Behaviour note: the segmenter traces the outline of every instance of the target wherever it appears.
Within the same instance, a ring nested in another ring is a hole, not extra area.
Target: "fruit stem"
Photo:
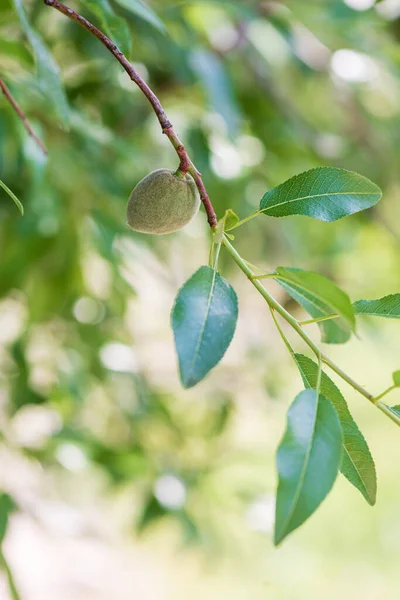
[[[44,0],[45,4],[54,8],[67,17],[94,35],[111,53],[121,65],[134,83],[136,83],[148,100],[154,111],[160,124],[162,131],[168,138],[175,149],[180,160],[180,165],[179,170],[183,173],[189,172],[192,176],[200,193],[200,197],[205,209],[210,227],[213,229],[217,226],[218,221],[214,208],[205,188],[201,175],[189,157],[185,148],[167,116],[161,103],[158,98],[113,41],[85,18],[73,10],[57,0]]]
[[[184,179],[185,181],[186,173],[181,170],[180,167],[174,172],[174,176],[178,179],[183,181]]]

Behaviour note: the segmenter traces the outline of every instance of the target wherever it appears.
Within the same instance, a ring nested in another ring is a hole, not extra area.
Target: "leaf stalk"
[[[395,423],[400,427],[400,417],[391,411],[390,407],[379,401],[380,396],[377,396],[378,400],[347,374],[327,356],[321,352],[319,348],[305,332],[297,321],[266,289],[254,275],[255,275],[246,262],[240,255],[230,242],[225,235],[222,243],[234,261],[265,300],[271,309],[275,310],[296,332],[311,349],[319,361],[325,364],[349,385],[385,414]]]

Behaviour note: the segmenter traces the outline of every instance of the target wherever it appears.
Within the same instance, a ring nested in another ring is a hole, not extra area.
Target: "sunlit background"
[[[30,22],[60,67],[60,80],[68,96],[68,111],[36,73],[32,47],[11,0],[0,0],[0,72],[50,150],[46,160],[4,99],[0,97],[0,178],[19,196],[26,209],[22,218],[6,194],[0,193],[0,483],[0,533],[7,511],[11,515],[2,548],[0,600],[188,600],[255,600],[332,599],[397,600],[400,538],[400,438],[394,425],[352,389],[339,384],[375,458],[378,475],[378,502],[372,509],[342,476],[318,512],[277,550],[272,545],[276,477],[275,451],[285,425],[286,409],[303,385],[273,326],[266,305],[224,253],[221,257],[220,272],[232,282],[239,296],[239,323],[233,342],[221,364],[197,387],[186,392],[179,384],[169,315],[179,286],[208,259],[209,231],[203,211],[182,233],[156,238],[131,232],[125,225],[125,207],[130,191],[141,178],[156,167],[176,168],[177,159],[144,97],[96,39],[38,0],[23,1]],[[200,171],[219,215],[230,206],[243,218],[257,208],[263,192],[294,174],[319,165],[339,166],[363,173],[382,187],[385,199],[371,211],[329,225],[299,216],[280,220],[261,216],[237,231],[235,243],[247,260],[264,268],[286,265],[315,270],[335,279],[355,301],[400,291],[400,0],[302,0],[263,2],[153,0],[139,17],[137,1],[111,2],[114,30],[131,40],[130,59],[159,96]],[[350,344],[325,350],[374,394],[389,386],[392,371],[400,368],[400,324],[366,319]],[[103,28],[101,2],[71,1],[71,5]],[[299,318],[303,312],[272,283],[271,290]],[[400,404],[400,393],[394,391],[388,402]],[[307,350],[288,332],[297,351]]]

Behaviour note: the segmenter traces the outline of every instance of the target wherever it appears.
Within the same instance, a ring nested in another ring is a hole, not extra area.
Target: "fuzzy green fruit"
[[[189,223],[199,210],[200,204],[200,196],[193,178],[187,173],[183,179],[179,179],[174,172],[168,169],[159,169],[150,173],[137,184],[130,196],[127,207],[127,222],[130,228],[138,232],[149,233],[158,235],[171,233],[179,230]]]

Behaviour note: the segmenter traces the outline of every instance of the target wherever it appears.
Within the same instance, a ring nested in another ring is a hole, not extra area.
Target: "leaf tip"
[[[181,384],[184,389],[189,389],[195,386],[198,382],[190,379],[183,379],[182,376],[180,378]]]
[[[288,533],[282,530],[278,531],[276,527],[275,528],[273,542],[274,547],[276,548],[280,547],[283,541],[286,538],[287,534]]]
[[[188,372],[185,373],[181,365],[179,371],[179,376],[180,382],[181,384],[184,389],[189,389],[197,385],[201,380],[201,378],[195,377],[192,373]]]

